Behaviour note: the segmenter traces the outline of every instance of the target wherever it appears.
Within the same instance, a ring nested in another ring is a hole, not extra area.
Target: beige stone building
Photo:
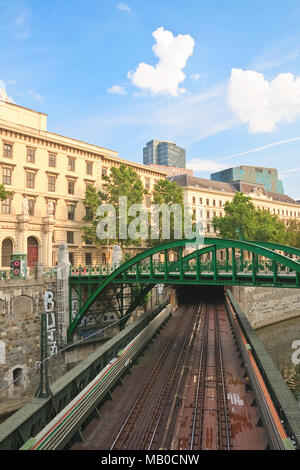
[[[94,264],[105,261],[106,250],[83,243],[80,229],[85,211],[83,202],[87,185],[93,185],[101,189],[102,175],[109,175],[110,168],[124,163],[132,167],[138,174],[150,194],[156,181],[167,176],[163,171],[119,158],[117,152],[63,136],[47,131],[47,115],[0,100],[0,147],[1,181],[6,189],[13,192],[12,197],[1,202],[0,215],[0,258],[2,267],[9,267],[11,253],[25,253],[28,257],[28,266],[33,267],[36,262],[41,262],[46,266],[56,265],[59,244],[63,242],[68,243],[71,262],[75,265]]]
[[[94,246],[83,242],[81,229],[85,208],[83,202],[87,185],[93,185],[100,189],[102,184],[102,177],[109,174],[110,168],[123,163],[133,168],[138,174],[149,193],[144,202],[149,207],[154,183],[168,175],[163,170],[129,161],[119,158],[117,152],[63,136],[47,131],[47,115],[42,113],[0,100],[0,181],[6,189],[13,192],[12,197],[0,203],[0,255],[1,267],[9,267],[11,253],[25,253],[28,257],[28,266],[33,267],[36,262],[41,262],[46,266],[54,266],[57,262],[59,243],[68,243],[71,262],[75,265],[81,265],[102,263],[107,261],[107,248],[98,249]],[[212,217],[224,214],[224,202],[232,200],[236,191],[241,191],[251,196],[255,206],[277,215],[286,223],[291,219],[300,217],[300,203],[285,195],[266,192],[262,185],[252,185],[248,183],[224,183],[195,177],[186,174],[169,177],[183,187],[185,203],[190,205],[194,214],[204,220],[206,236],[213,236]]]
[[[267,210],[272,214],[277,215],[286,225],[290,219],[300,219],[300,203],[286,195],[266,191],[263,185],[244,183],[240,182],[232,184],[195,177],[188,175],[179,175],[168,179],[175,181],[183,188],[185,204],[189,204],[196,218],[203,220],[205,232],[207,236],[215,236],[212,224],[212,220],[214,216],[224,215],[224,211],[223,207],[226,201],[231,202],[236,192],[239,191],[251,197],[254,206],[258,209]]]

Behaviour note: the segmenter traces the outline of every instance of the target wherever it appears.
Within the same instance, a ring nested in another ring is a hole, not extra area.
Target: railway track
[[[220,306],[205,303],[202,310],[201,323],[198,333],[198,342],[195,349],[193,365],[190,380],[188,386],[189,396],[185,397],[184,407],[178,419],[175,434],[171,448],[195,450],[204,449],[230,449],[230,430],[227,407],[224,363],[222,349],[221,332],[218,309]],[[221,311],[222,320],[227,323],[223,327],[230,328],[228,317],[224,316],[225,311]],[[187,421],[190,425],[186,425]]]
[[[184,312],[164,347],[145,384],[132,406],[129,413],[118,432],[112,444],[109,449],[159,449],[175,448],[195,450],[204,449],[230,449],[230,428],[227,411],[225,378],[219,315],[221,315],[226,328],[230,328],[229,320],[224,310],[221,306],[205,303],[196,307],[191,315]],[[183,399],[184,389],[189,381],[188,389],[194,394],[193,406],[184,406]],[[183,427],[189,430],[188,436],[184,437]]]
[[[201,450],[262,449],[271,445],[275,449],[289,448],[286,435],[245,337],[230,306],[226,309],[225,303],[213,301],[182,307],[173,316],[167,330],[161,335],[155,352],[139,370],[141,382],[131,381],[131,393],[124,391],[123,404],[119,406],[119,412],[106,430],[105,437],[101,438],[103,428],[95,426],[90,441],[94,448],[107,449],[136,450],[140,449]],[[136,357],[170,317],[171,310],[167,307],[155,317],[129,344],[117,354],[81,392],[35,437],[30,439],[26,448],[35,450],[64,448],[90,414],[92,409],[106,397],[108,390],[116,384],[132,360]],[[255,392],[249,391],[249,376]],[[133,404],[129,405],[130,400],[134,395]],[[254,403],[257,396],[259,407]],[[120,415],[124,420],[120,426]]]
[[[111,449],[150,449],[159,446],[159,435],[164,427],[163,423],[167,421],[169,414],[169,409],[174,399],[174,392],[178,387],[178,377],[182,378],[184,369],[188,361],[192,342],[194,337],[193,333],[197,324],[197,315],[199,321],[199,308],[193,307],[189,313],[188,308],[179,319],[176,326],[164,347],[149,376],[143,388],[134,403],[126,419],[120,429],[110,448]]]
[[[261,406],[257,407],[253,391],[247,387],[249,379],[244,358],[241,353],[245,341],[235,325],[235,319],[222,301],[217,302],[212,300],[203,302],[199,305],[185,307],[173,317],[171,322],[159,341],[159,349],[155,351],[151,368],[140,371],[140,391],[131,385],[131,392],[124,396],[123,405],[119,412],[98,448],[103,449],[142,450],[209,450],[266,449],[270,441],[266,427],[257,424],[261,421]],[[281,442],[275,442],[274,448],[282,448]],[[260,399],[261,404],[266,403],[263,395]],[[279,427],[278,423],[273,425],[270,418],[270,426]],[[256,370],[253,383],[256,388]],[[134,396],[133,402],[129,407],[129,400]],[[262,395],[266,393],[257,391]],[[266,411],[264,416],[270,412]]]

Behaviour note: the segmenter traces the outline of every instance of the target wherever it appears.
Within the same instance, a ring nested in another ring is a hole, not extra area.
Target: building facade
[[[224,208],[226,201],[232,201],[236,192],[242,192],[251,198],[256,209],[267,210],[272,214],[277,216],[287,225],[290,220],[300,218],[300,203],[286,195],[266,191],[263,185],[257,185],[241,182],[232,184],[195,177],[187,175],[179,175],[168,179],[175,182],[183,187],[184,197],[184,203],[188,204],[197,220],[203,220],[205,236],[216,236],[212,224],[213,217],[225,215]]]
[[[60,243],[68,243],[71,264],[79,265],[94,264],[105,261],[107,249],[99,249],[82,241],[82,219],[85,214],[85,208],[83,201],[87,185],[92,185],[101,190],[102,177],[109,175],[110,167],[126,164],[136,171],[150,195],[155,183],[167,175],[163,171],[119,158],[117,152],[56,134],[47,131],[47,115],[0,100],[0,146],[1,182],[7,190],[12,192],[12,196],[1,203],[0,218],[0,254],[1,267],[9,267],[11,253],[26,253],[29,267],[33,267],[37,261],[47,266],[56,265],[58,257],[58,247]]]
[[[143,148],[143,163],[146,165],[154,164],[155,165],[161,165],[171,167],[176,167],[184,169],[186,168],[186,152],[184,148],[179,147],[173,142],[154,140],[152,140],[145,145],[147,146]]]
[[[274,168],[258,167],[243,165],[234,167],[211,174],[211,180],[229,183],[239,182],[255,184],[256,185],[263,185],[266,191],[275,193],[284,194],[284,191],[282,181],[279,180],[278,175],[278,171]]]
[[[193,170],[191,169],[182,168],[159,165],[150,164],[150,166],[163,171],[167,174],[168,178],[169,177],[177,175],[186,174],[192,176],[193,176]]]

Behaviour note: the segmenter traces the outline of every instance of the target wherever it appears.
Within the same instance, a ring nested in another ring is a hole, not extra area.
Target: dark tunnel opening
[[[210,285],[204,286],[196,285],[190,286],[182,285],[176,287],[176,295],[178,306],[182,305],[193,304],[200,301],[222,301],[224,298],[224,286],[214,286]]]

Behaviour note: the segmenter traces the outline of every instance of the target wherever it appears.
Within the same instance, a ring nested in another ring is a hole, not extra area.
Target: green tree
[[[240,235],[245,239],[254,239],[256,227],[256,218],[255,213],[256,211],[250,197],[246,196],[242,193],[237,192],[231,202],[227,201],[224,205],[225,216],[214,217],[212,221],[213,227],[220,237],[224,238],[237,239]]]
[[[115,235],[109,239],[109,243],[115,243],[124,246],[140,245],[141,239],[134,239],[129,236],[125,239],[119,237],[120,215],[119,198],[123,196],[127,196],[127,210],[124,211],[125,216],[121,221],[128,227],[130,223],[137,216],[129,215],[129,209],[134,204],[142,204],[144,195],[146,192],[140,179],[137,174],[132,168],[125,165],[120,165],[120,167],[111,167],[110,177],[103,177],[105,182],[102,187],[102,191],[98,191],[92,186],[87,187],[84,203],[86,208],[86,215],[82,220],[88,223],[82,227],[83,235],[83,240],[88,240],[98,246],[103,245],[107,245],[107,239],[98,239],[96,229],[98,223],[107,219],[108,211],[105,211],[102,215],[97,214],[97,208],[103,204],[110,204],[115,210]]]
[[[250,197],[246,196],[242,193],[236,193],[232,202],[226,202],[224,206],[225,216],[214,217],[212,223],[214,228],[220,237],[233,239],[242,238],[249,240],[266,241],[282,243],[286,242],[287,236],[284,223],[280,221],[277,215],[273,215],[268,211],[255,209]]]
[[[287,244],[295,247],[300,248],[300,223],[297,219],[293,219],[288,222],[287,230],[286,228],[287,239],[286,242]]]
[[[161,211],[159,214],[159,225],[158,230],[159,238],[155,240],[156,239],[149,240],[149,244],[154,245],[154,246],[163,242],[164,241],[169,241],[174,240],[176,232],[175,231],[176,227],[181,229],[183,238],[184,209],[183,188],[176,183],[166,179],[161,179],[154,185],[153,194],[153,204],[161,206],[161,205],[165,205],[169,208],[170,212],[170,240],[163,240],[162,226],[163,218]],[[176,218],[174,213],[170,207],[174,204],[179,205],[181,214],[181,220]]]
[[[255,216],[256,214],[256,228],[253,240],[261,241],[282,243],[286,243],[287,239],[287,235],[285,225],[278,217],[277,215],[272,215],[269,211],[263,210],[257,210]]]
[[[4,200],[8,198],[8,197],[12,195],[12,192],[6,190],[3,184],[0,184],[0,200]]]

